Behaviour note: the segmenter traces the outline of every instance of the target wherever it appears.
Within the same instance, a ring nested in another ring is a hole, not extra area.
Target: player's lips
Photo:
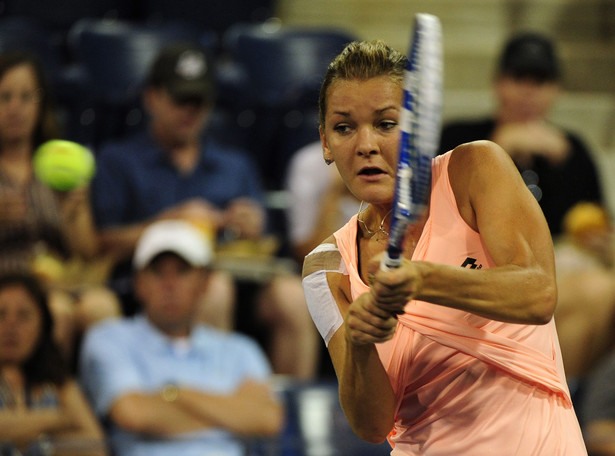
[[[364,167],[358,172],[358,176],[362,179],[368,181],[376,181],[380,179],[385,176],[386,176],[386,172],[380,168],[376,167]]]

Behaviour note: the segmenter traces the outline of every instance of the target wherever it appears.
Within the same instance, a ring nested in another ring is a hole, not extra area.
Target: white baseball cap
[[[133,265],[135,269],[140,270],[144,268],[158,255],[164,252],[170,252],[177,255],[193,266],[198,267],[208,266],[213,257],[213,247],[204,232],[188,221],[180,220],[162,220],[154,223],[147,227],[138,241],[133,259]]]

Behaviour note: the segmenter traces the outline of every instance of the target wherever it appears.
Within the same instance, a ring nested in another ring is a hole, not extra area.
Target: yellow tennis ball
[[[87,185],[95,173],[95,160],[93,155],[89,149],[75,142],[64,140],[50,140],[41,145],[35,152],[33,159],[34,172],[37,178],[42,182],[59,191],[68,191],[80,186]]]

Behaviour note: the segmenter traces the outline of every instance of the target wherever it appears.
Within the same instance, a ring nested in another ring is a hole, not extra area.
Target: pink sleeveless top
[[[419,301],[410,301],[406,307],[406,313],[399,318],[399,326],[393,339],[376,347],[398,399],[395,426],[389,436],[393,455],[470,456],[514,455],[519,456],[574,456],[587,454],[565,381],[560,350],[553,320],[547,325],[527,325],[499,322],[462,311]],[[459,214],[448,176],[450,153],[434,158],[432,166],[432,190],[429,216],[412,258],[417,261],[428,261],[470,268],[488,268],[494,266],[479,234],[469,227]],[[356,216],[334,235],[349,275],[353,300],[369,290],[357,270],[357,225]]]

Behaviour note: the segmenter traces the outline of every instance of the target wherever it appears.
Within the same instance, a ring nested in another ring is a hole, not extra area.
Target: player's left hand
[[[373,258],[368,265],[368,279],[370,288],[370,292],[375,302],[381,309],[386,310],[394,314],[402,314],[406,305],[409,301],[415,298],[422,288],[423,284],[423,278],[416,262],[405,259],[400,267],[387,271],[380,270],[381,254]]]

